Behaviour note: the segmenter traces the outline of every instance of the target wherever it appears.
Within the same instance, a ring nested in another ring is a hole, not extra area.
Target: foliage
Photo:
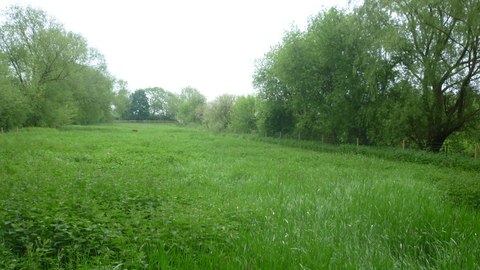
[[[174,120],[176,113],[178,105],[178,98],[174,93],[167,91],[162,88],[158,87],[154,87],[143,89],[145,92],[148,98],[150,106],[150,120],[153,116],[158,120]]]
[[[224,94],[219,96],[213,101],[208,103],[203,107],[197,113],[201,114],[202,124],[209,129],[216,131],[225,131],[230,122],[230,120],[232,109],[236,101],[236,96],[228,94]]]
[[[199,110],[201,113],[202,109],[201,107],[206,103],[206,97],[200,93],[197,89],[189,86],[182,89],[178,101],[178,105],[177,120],[182,123],[187,125],[191,124],[195,125],[196,124],[201,124],[201,115],[199,118]]]
[[[77,109],[74,116],[72,118],[74,124],[94,124],[102,122],[107,122],[111,121],[113,117],[111,107],[112,101],[115,97],[115,93],[110,90],[113,88],[113,81],[104,68],[103,70],[97,68],[85,67],[83,69],[69,77],[66,82],[71,84],[70,88],[74,89],[73,98]]]
[[[14,81],[9,75],[8,69],[8,65],[4,59],[4,54],[0,52],[0,126],[6,131],[13,128],[18,127],[22,125],[26,119],[28,108],[25,104],[25,98],[17,87],[15,87]]]
[[[150,107],[148,98],[146,94],[145,90],[139,89],[130,95],[129,100],[130,98],[129,104],[128,113],[126,118],[132,120],[145,120],[149,117],[150,113]]]
[[[251,95],[241,96],[237,97],[234,105],[232,106],[230,114],[230,121],[227,128],[229,131],[238,132],[242,132],[249,133],[257,130],[256,121],[257,123],[257,112],[256,103],[257,101],[255,97]]]
[[[114,109],[113,111],[115,118],[120,119],[120,118],[127,117],[127,112],[129,108],[129,99],[128,92],[129,94],[128,86],[128,82],[127,82],[123,80],[116,80],[114,83],[114,93],[115,95],[113,101]]]
[[[2,56],[2,65],[7,60],[11,80],[10,93],[20,94],[16,105],[7,109],[10,115],[15,114],[16,109],[26,111],[26,119],[20,117],[16,118],[17,125],[35,126],[55,126],[74,122],[79,123],[94,123],[111,119],[110,107],[112,102],[111,88],[112,84],[102,55],[97,51],[88,47],[87,41],[81,35],[65,30],[62,24],[41,10],[32,8],[13,5],[3,11],[4,21],[0,28],[0,49]]]
[[[263,107],[264,113],[260,115],[264,124],[259,126],[274,125],[265,132],[289,132],[293,131],[310,136],[321,131],[325,134],[330,134],[340,142],[352,142],[355,138],[370,139],[369,134],[375,134],[371,130],[378,116],[378,108],[375,101],[382,101],[386,98],[376,92],[377,88],[372,86],[365,76],[371,72],[377,76],[388,68],[387,63],[379,63],[372,68],[372,60],[376,52],[371,52],[371,57],[361,56],[367,48],[368,41],[358,36],[359,30],[354,16],[333,8],[312,18],[306,31],[301,31],[295,28],[285,34],[281,43],[265,56],[265,60],[259,62],[255,76],[255,85],[260,92],[260,96],[264,101]],[[284,128],[282,122],[273,123],[273,119],[290,119],[294,127]],[[290,111],[293,117],[282,116]]]
[[[257,62],[254,78],[254,85],[262,102],[259,113],[259,128],[265,132],[286,132],[310,135],[321,133],[334,137],[338,142],[351,143],[357,138],[372,144],[385,145],[406,138],[416,142],[419,147],[438,152],[447,138],[455,132],[477,128],[479,90],[476,82],[480,75],[478,48],[480,44],[479,34],[478,1],[421,1],[371,0],[364,3],[348,13],[334,8],[312,17],[304,32],[295,27],[286,32],[280,43],[275,46]]]
[[[467,128],[478,120],[478,102],[480,89],[476,83],[480,75],[480,68],[478,49],[480,45],[479,31],[480,21],[477,15],[479,7],[479,1],[403,1],[366,1],[364,6],[371,7],[364,15],[372,20],[380,20],[379,23],[392,25],[391,31],[387,33],[382,41],[385,49],[393,59],[397,59],[398,63],[394,68],[399,71],[395,83],[402,84],[408,91],[400,91],[406,97],[402,106],[414,109],[404,112],[403,123],[408,129],[406,134],[410,139],[414,140],[422,147],[426,147],[435,152],[439,150],[443,142],[454,132]],[[382,12],[393,15],[388,17],[375,15]]]

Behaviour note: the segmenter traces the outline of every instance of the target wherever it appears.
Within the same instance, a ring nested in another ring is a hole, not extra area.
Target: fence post
[[[359,146],[359,138],[357,138],[357,146]]]
[[[478,156],[478,150],[479,146],[477,143],[475,146],[475,154],[474,159],[477,160]]]
[[[406,140],[403,140],[402,143],[402,150],[405,150],[406,144]]]

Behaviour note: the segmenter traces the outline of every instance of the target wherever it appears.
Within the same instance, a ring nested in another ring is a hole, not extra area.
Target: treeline
[[[280,43],[275,46],[261,59],[257,61],[254,82],[261,103],[259,129],[270,132],[299,133],[307,135],[326,134],[339,142],[352,143],[358,138],[369,144],[396,144],[403,139],[416,143],[420,148],[438,151],[446,139],[456,135],[469,136],[478,130],[480,104],[479,85],[480,65],[480,2],[476,0],[429,0],[411,1],[389,0],[365,0],[363,4],[348,12],[334,8],[312,17],[306,30],[292,29],[286,33]]]
[[[262,133],[302,134],[303,137],[312,138],[323,135],[338,143],[355,143],[356,139],[370,145],[395,145],[405,139],[421,148],[438,152],[447,139],[459,141],[475,137],[478,141],[480,102],[480,15],[480,2],[475,0],[429,0],[411,1],[389,0],[365,0],[363,4],[348,11],[333,8],[310,18],[308,26],[303,30],[294,27],[285,33],[283,39],[261,58],[257,60],[253,82],[258,94],[254,97],[235,97],[224,95],[207,104],[198,103],[194,117],[184,118],[185,122],[201,124],[207,128],[217,130],[256,131]]]
[[[61,25],[41,11],[14,6],[4,13],[7,17],[0,30],[0,126],[8,128],[16,126],[51,126],[68,123],[88,124],[113,119],[127,119],[176,120],[187,125],[195,125],[218,131],[300,134],[306,139],[323,135],[338,143],[354,143],[358,140],[371,145],[392,145],[407,140],[421,148],[438,152],[446,140],[478,139],[480,103],[480,2],[476,0],[427,0],[411,1],[389,0],[366,0],[350,10],[330,9],[311,17],[305,29],[292,28],[284,34],[282,40],[256,61],[252,84],[257,91],[254,96],[221,95],[210,102],[194,87],[185,87],[179,95],[155,86],[129,93],[127,82],[112,78],[100,53],[88,47],[85,39],[77,34],[65,31]]]
[[[175,120],[188,125],[204,125],[209,128],[220,130],[225,129],[230,121],[230,108],[238,98],[227,95],[221,96],[213,102],[207,103],[206,97],[193,87],[184,87],[179,95],[157,87],[138,89],[132,92],[128,89],[128,82],[114,78],[108,71],[103,55],[97,50],[89,46],[85,38],[78,34],[66,30],[62,24],[42,10],[30,6],[12,5],[1,12],[2,18],[0,25],[0,126],[4,132],[14,128],[30,126],[51,127],[69,124],[92,124],[111,121],[115,119],[138,120]],[[239,97],[238,104],[243,103]]]

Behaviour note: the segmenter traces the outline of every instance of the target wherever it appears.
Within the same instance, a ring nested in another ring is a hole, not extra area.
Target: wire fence
[[[178,123],[178,121],[174,120],[115,120],[116,123]]]
[[[457,141],[447,140],[444,142],[429,142],[427,147],[421,146],[415,142],[408,140],[403,140],[393,144],[372,143],[371,141],[359,138],[356,138],[348,140],[341,140],[333,136],[323,135],[322,134],[306,136],[299,133],[295,134],[278,132],[274,133],[267,133],[259,134],[256,130],[248,133],[257,134],[260,136],[269,137],[280,139],[302,140],[307,141],[315,141],[332,145],[346,145],[369,146],[382,146],[391,147],[399,149],[422,150],[427,150],[429,147],[438,149],[438,153],[445,155],[460,154],[471,157],[478,160],[479,150],[479,144],[466,141]],[[238,132],[234,131],[233,133],[242,134],[246,134],[246,132]]]

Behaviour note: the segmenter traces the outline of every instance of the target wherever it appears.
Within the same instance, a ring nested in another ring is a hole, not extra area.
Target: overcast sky
[[[260,58],[274,45],[280,41],[284,31],[289,29],[293,23],[303,29],[309,17],[333,6],[347,7],[347,0],[293,0],[289,1],[277,0],[245,0],[241,1],[201,0],[134,0],[123,1],[89,0],[74,1],[58,0],[38,0],[20,1],[0,0],[0,10],[11,4],[29,5],[42,9],[63,23],[67,30],[79,33],[87,39],[91,47],[99,49],[105,56],[109,70],[116,78],[128,81],[130,91],[142,88],[153,87],[161,87],[169,91],[179,93],[182,88],[188,86],[195,87],[210,100],[224,93],[239,95],[253,94],[254,90],[251,84],[255,58]]]

